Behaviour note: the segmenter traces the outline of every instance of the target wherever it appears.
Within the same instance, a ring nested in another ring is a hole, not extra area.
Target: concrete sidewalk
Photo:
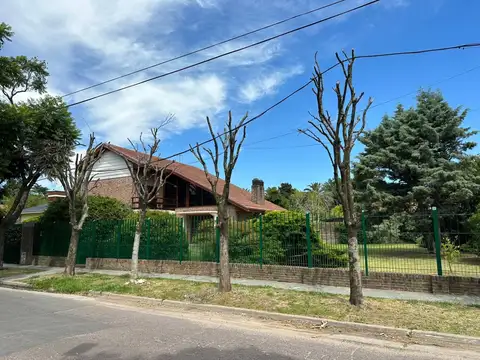
[[[428,293],[374,289],[363,288],[365,297],[417,301],[457,303],[468,305],[480,305],[480,297],[464,295],[432,294]],[[345,287],[340,287],[317,285],[312,285],[271,281],[231,278],[232,284],[236,284],[248,286],[264,286],[297,291],[327,293],[341,295],[349,295],[349,288]],[[140,277],[147,278],[157,278],[217,283],[218,278],[209,276],[180,275],[161,273],[142,273]],[[23,266],[21,267],[43,270],[39,273],[21,275],[17,275],[11,278],[4,278],[2,282],[8,285],[14,285],[18,280],[22,280],[41,275],[49,275],[62,273],[64,268],[52,268],[37,266]],[[128,271],[112,270],[90,270],[77,268],[77,273],[93,273],[118,276],[128,274]],[[10,265],[6,265],[6,267],[15,267]]]

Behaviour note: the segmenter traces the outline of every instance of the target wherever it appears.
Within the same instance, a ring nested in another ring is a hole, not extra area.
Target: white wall
[[[110,151],[106,151],[94,166],[92,171],[93,179],[110,179],[124,177],[129,177],[130,174],[125,161],[122,157]]]

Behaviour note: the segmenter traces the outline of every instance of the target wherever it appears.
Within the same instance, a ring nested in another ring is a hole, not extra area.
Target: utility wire
[[[451,46],[447,47],[435,48],[411,51],[384,53],[365,55],[356,56],[355,59],[363,59],[385,57],[395,56],[412,55],[427,53],[446,51],[450,50],[467,49],[476,47],[480,47],[480,43],[471,43],[469,44],[464,44]],[[261,117],[296,94],[301,91],[312,83],[312,80],[310,80],[286,96],[259,114],[245,122],[240,126],[233,128],[232,131],[247,125]],[[190,147],[189,149],[176,153],[162,159],[167,160],[186,153],[190,151]],[[213,138],[196,144],[193,148],[197,148],[213,141],[215,139]],[[322,71],[322,75],[337,67],[341,63],[337,63]],[[224,132],[217,135],[215,138],[219,138],[228,132]],[[346,59],[343,62],[350,60]]]
[[[321,6],[282,20],[273,23],[225,40],[209,45],[175,57],[157,63],[131,72],[106,80],[77,90],[63,95],[61,97],[66,97],[118,80],[144,71],[169,63],[178,60],[227,43],[259,32],[279,25],[304,16],[308,15],[333,6],[346,1],[347,0],[340,0]]]
[[[381,0],[374,0],[369,2],[342,12],[336,14],[302,26],[293,29],[268,38],[221,54],[195,63],[172,71],[137,82],[103,93],[66,105],[70,108],[111,94],[112,94],[161,78],[184,71],[226,56],[243,51],[250,48],[266,43],[279,38],[296,32],[319,24],[355,11],[374,4]]]
[[[459,49],[467,49],[476,47],[480,47],[480,43],[472,43],[468,44],[464,44],[446,47],[425,49],[421,50],[398,52],[373,54],[356,56],[355,59],[386,57],[394,56],[411,55],[444,51]],[[261,117],[305,88],[313,82],[310,80],[286,96],[256,116],[248,120],[241,126],[233,128],[232,131],[247,125]],[[292,134],[296,133],[297,129],[292,131],[245,145],[245,147],[266,141],[272,140]],[[470,72],[480,67],[480,65],[460,73],[452,76],[446,79],[436,82],[435,84],[450,80],[457,77]],[[168,160],[186,153],[190,152],[190,147],[189,149],[176,153],[161,159],[162,160]],[[405,96],[413,94],[415,92],[411,92],[398,97],[394,98],[371,107],[371,108],[380,106]],[[322,75],[330,71],[341,64],[337,63],[322,71]],[[202,146],[213,141],[213,138],[196,144],[193,148]],[[96,172],[110,172],[124,169],[106,169],[104,170],[99,170]],[[217,134],[216,138],[224,135],[228,132]],[[471,110],[472,111],[480,110],[480,108]],[[197,163],[198,161],[194,162],[186,165]],[[342,61],[349,61],[347,59]]]

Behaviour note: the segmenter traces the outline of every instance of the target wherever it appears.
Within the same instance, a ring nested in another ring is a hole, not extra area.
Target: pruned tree
[[[337,114],[332,117],[329,111],[324,108],[324,90],[323,75],[315,55],[315,62],[313,78],[314,87],[313,91],[316,98],[318,111],[317,115],[310,114],[313,118],[308,122],[312,127],[298,130],[322,145],[327,152],[332,165],[335,185],[343,210],[343,220],[347,230],[348,238],[349,274],[350,282],[350,303],[357,306],[362,305],[363,301],[360,261],[358,250],[357,234],[359,230],[359,218],[357,209],[355,205],[351,169],[351,155],[355,144],[366,127],[366,115],[373,101],[371,97],[363,111],[358,110],[358,106],[365,93],[357,94],[353,82],[353,67],[355,59],[355,54],[353,50],[350,57],[343,51],[344,59],[336,52],[336,57],[344,76],[343,86],[338,81],[333,89],[337,99]]]
[[[202,165],[207,179],[211,186],[212,192],[216,200],[218,221],[216,225],[219,229],[220,233],[220,264],[219,291],[223,292],[227,292],[231,291],[231,287],[229,263],[228,220],[228,203],[230,186],[232,174],[238,159],[242,145],[246,137],[246,126],[243,125],[248,117],[248,113],[243,117],[237,125],[232,124],[232,113],[229,111],[223,134],[215,134],[212,127],[209,117],[206,118],[207,123],[212,140],[214,150],[203,147],[203,149],[208,155],[213,165],[215,174],[213,175],[208,172],[208,167],[198,143],[195,147],[190,146],[191,151]],[[224,182],[220,182],[220,162],[223,162]],[[240,131],[241,135],[239,142],[237,138]]]
[[[141,133],[139,139],[139,144],[128,139],[136,155],[132,161],[126,161],[135,189],[139,202],[139,214],[136,226],[132,251],[131,270],[131,278],[134,279],[138,278],[138,257],[141,237],[146,216],[148,204],[157,200],[158,193],[164,186],[168,178],[173,171],[166,172],[175,161],[159,161],[158,158],[160,145],[161,141],[159,132],[164,127],[173,121],[174,117],[170,115],[163,120],[159,126],[151,129],[151,142],[149,145]]]
[[[75,275],[75,269],[79,237],[81,231],[88,216],[88,192],[96,185],[91,183],[93,179],[92,174],[93,167],[100,158],[104,150],[102,146],[94,146],[95,138],[94,134],[90,134],[89,141],[85,155],[76,154],[74,163],[69,162],[64,166],[55,167],[54,175],[60,182],[64,188],[69,208],[69,216],[71,227],[71,234],[70,241],[65,268],[65,274],[72,276]]]

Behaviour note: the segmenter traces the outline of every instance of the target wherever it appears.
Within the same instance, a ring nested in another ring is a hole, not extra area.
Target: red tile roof
[[[282,211],[286,209],[267,201],[262,205],[254,203],[251,199],[251,193],[248,191],[231,184],[230,186],[229,201],[230,203],[247,211],[256,212],[260,212],[278,210]],[[177,162],[176,162],[169,167],[175,175],[207,191],[211,192],[211,186],[207,179],[203,170],[199,168]],[[138,161],[139,154],[135,151],[111,144],[104,144],[105,148],[114,152],[128,160],[133,161]],[[155,157],[153,161],[160,166],[164,166],[172,162],[169,160],[165,160]],[[225,183],[223,179],[219,179],[217,187],[217,193],[221,194]],[[141,156],[146,156],[146,154],[141,154]]]

